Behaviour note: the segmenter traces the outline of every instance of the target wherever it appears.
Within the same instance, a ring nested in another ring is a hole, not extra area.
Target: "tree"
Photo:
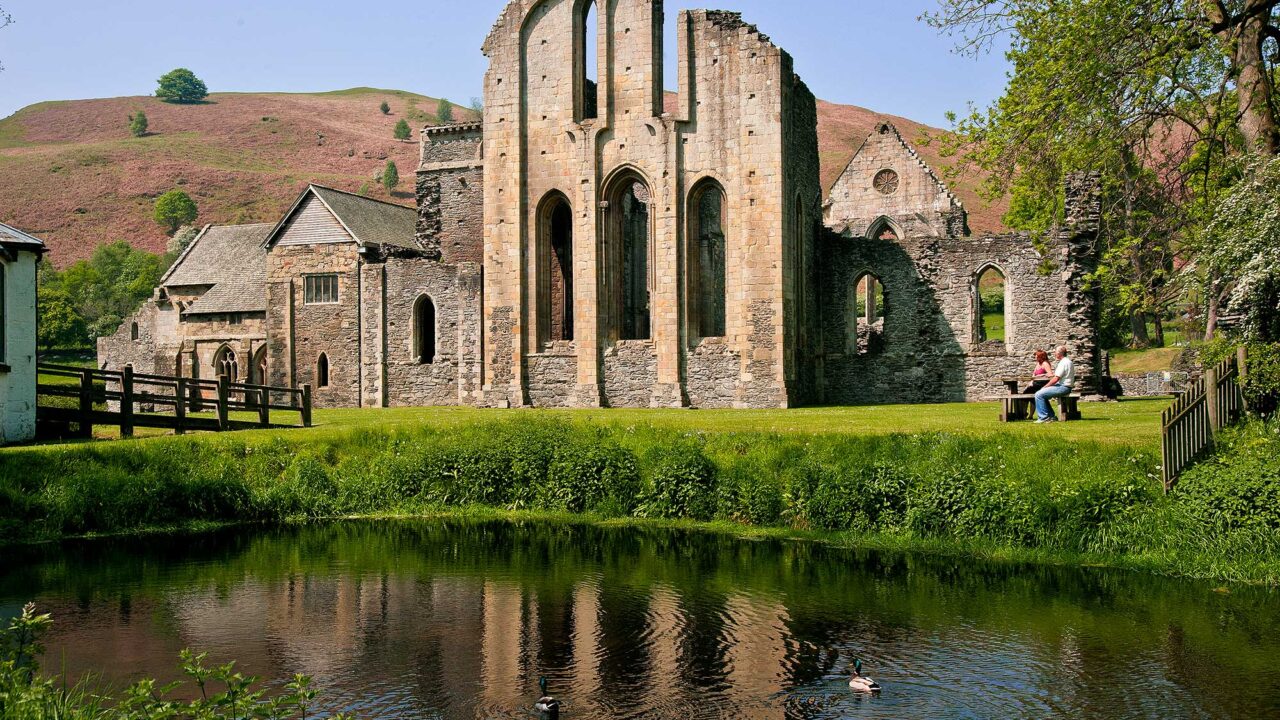
[[[207,85],[202,81],[191,71],[185,68],[178,68],[162,76],[158,82],[158,86],[155,96],[167,102],[182,104],[193,104],[204,100],[208,95]]]
[[[470,109],[478,115],[483,114],[483,99],[479,97],[471,97]]]
[[[437,109],[437,118],[440,123],[445,124],[454,122],[453,104],[446,99],[442,99],[438,102]]]
[[[1277,0],[940,0],[940,11],[924,16],[935,28],[961,34],[960,52],[983,53],[1006,41],[1013,70],[1005,94],[989,108],[976,110],[956,124],[957,135],[948,142],[948,151],[987,172],[986,193],[991,196],[1011,194],[1011,211],[1005,220],[1018,229],[1039,230],[1061,219],[1063,176],[1078,169],[1100,170],[1104,177],[1103,265],[1096,279],[1106,297],[1121,304],[1131,317],[1135,340],[1142,343],[1148,319],[1158,321],[1181,296],[1175,265],[1191,263],[1198,248],[1191,243],[1232,181],[1225,160],[1249,147],[1274,155],[1280,146],[1276,132],[1277,100],[1272,78],[1278,57],[1263,52],[1267,39],[1280,37]],[[1209,328],[1217,309],[1209,303]]]
[[[75,309],[65,292],[58,288],[42,288],[39,298],[38,343],[46,352],[58,348],[76,348],[86,346],[90,340],[89,333],[83,318]]]
[[[156,199],[154,213],[154,220],[165,228],[170,235],[176,232],[179,227],[192,223],[198,216],[198,208],[195,202],[183,191],[175,189],[164,194]]]
[[[148,131],[149,123],[148,118],[141,109],[134,114],[130,115],[130,122],[129,126],[131,134],[135,137],[142,137],[146,135]]]
[[[1247,339],[1270,343],[1280,342],[1280,157],[1255,157],[1246,161],[1242,180],[1229,191],[1215,209],[1213,219],[1205,231],[1208,240],[1201,262],[1208,277],[1220,278],[1232,288],[1229,298],[1229,310],[1243,316]]]
[[[380,111],[385,115],[389,115],[391,110],[388,102],[384,100],[380,106]]]
[[[394,138],[398,140],[408,140],[411,138],[412,132],[408,123],[405,119],[401,118],[396,125],[394,129]]]
[[[124,240],[98,247],[88,260],[81,260],[60,271],[49,268],[41,268],[40,283],[41,323],[49,312],[50,333],[67,338],[63,341],[49,339],[56,345],[78,345],[89,339],[114,333],[124,318],[132,314],[150,295],[174,257],[157,255],[133,248]],[[73,317],[60,317],[69,308]]]
[[[394,161],[388,160],[387,164],[384,169],[380,178],[381,182],[389,193],[393,191],[398,186],[400,179],[398,169]]]

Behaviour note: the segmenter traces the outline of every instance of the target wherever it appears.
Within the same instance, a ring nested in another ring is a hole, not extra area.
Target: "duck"
[[[538,714],[539,720],[559,720],[560,705],[559,701],[549,695],[547,678],[544,676],[539,678],[539,686],[542,697],[535,703],[534,709]]]
[[[862,666],[861,660],[857,658],[851,671],[852,676],[849,682],[850,688],[856,692],[865,693],[879,693],[882,687],[870,677],[866,677],[861,674]]]

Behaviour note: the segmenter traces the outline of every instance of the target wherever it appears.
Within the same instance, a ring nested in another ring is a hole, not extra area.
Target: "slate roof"
[[[179,257],[161,280],[161,287],[208,286],[208,290],[183,313],[189,315],[246,312],[263,312],[266,308],[266,251],[261,244],[273,226],[269,223],[237,226],[207,225]]]
[[[417,209],[370,198],[318,185],[311,184],[302,194],[285,216],[265,238],[264,245],[273,244],[308,195],[313,194],[320,199],[361,246],[372,245],[422,249],[415,237]]]
[[[46,248],[45,244],[39,239],[35,237],[6,224],[0,223],[0,245],[22,249],[27,249],[37,252],[44,252]]]

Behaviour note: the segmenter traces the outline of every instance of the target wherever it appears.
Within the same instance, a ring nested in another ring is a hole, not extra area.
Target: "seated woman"
[[[1022,394],[1034,395],[1037,392],[1045,387],[1053,373],[1054,369],[1046,352],[1042,350],[1038,350],[1035,354],[1036,367],[1033,373],[1033,381],[1028,387],[1024,389]]]

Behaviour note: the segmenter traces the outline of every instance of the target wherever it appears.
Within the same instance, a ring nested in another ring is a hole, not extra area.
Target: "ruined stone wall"
[[[697,408],[733,408],[738,396],[738,380],[742,364],[741,355],[722,338],[706,338],[687,353],[685,389],[690,406]]]
[[[914,236],[901,240],[851,237],[829,233],[824,240],[822,284],[824,403],[903,403],[977,400],[1006,393],[1001,377],[1030,375],[1035,350],[1050,352],[1062,343],[1071,348],[1080,378],[1079,390],[1087,394],[1097,381],[1090,348],[1096,346],[1096,328],[1075,309],[1081,302],[1080,246],[1091,238],[1088,231],[1072,227],[1052,234],[1038,247],[1030,236],[1021,234],[991,237],[952,237]],[[856,322],[856,281],[867,271],[878,277],[884,286],[883,329],[880,350],[861,353],[849,343],[851,324]],[[1006,286],[1006,340],[981,343],[978,328],[982,316],[976,288],[981,273],[992,266],[1002,272]]]
[[[582,2],[516,0],[507,6],[484,46],[491,63],[485,79],[484,160],[486,369],[487,402],[494,405],[557,402],[568,381],[550,375],[568,367],[564,352],[576,353],[572,405],[680,406],[689,402],[689,350],[702,339],[689,336],[686,266],[689,192],[709,178],[725,189],[726,320],[724,341],[741,364],[733,375],[733,405],[775,407],[789,403],[788,366],[785,294],[794,307],[804,287],[798,280],[815,253],[788,251],[817,217],[816,113],[811,94],[796,81],[789,57],[736,14],[710,11],[681,12],[678,20],[680,67],[678,113],[664,114],[662,99],[662,2],[619,0],[600,13],[597,26],[582,28]],[[617,295],[613,271],[602,273],[601,249],[620,210],[605,203],[622,177],[646,186],[650,227],[649,341],[646,350],[622,344],[610,304]],[[538,301],[540,209],[553,194],[567,198],[573,218],[574,343],[553,351],[540,347],[544,318]],[[589,88],[581,76],[580,37],[585,30],[600,36],[596,118],[585,111]],[[703,383],[694,394],[708,402],[726,402]],[[646,397],[633,378],[651,378]],[[790,332],[794,343],[802,340],[798,323]],[[808,215],[793,212],[802,203]]]
[[[267,333],[270,338],[269,369],[273,385],[298,386],[309,383],[313,389],[313,402],[316,407],[357,407],[361,405],[360,278],[356,243],[348,242],[305,245],[276,245],[268,254],[267,285]],[[304,278],[307,274],[337,274],[339,303],[307,305],[304,301]],[[328,358],[330,382],[326,388],[317,383],[317,363],[322,352]]]
[[[472,124],[425,129],[422,138],[422,162],[418,171],[416,188],[419,213],[416,231],[417,240],[426,250],[427,256],[437,258],[447,264],[468,263],[481,263],[483,259],[483,162],[481,156],[480,124]]]
[[[949,227],[950,217],[964,210],[959,201],[889,123],[878,126],[859,149],[831,190],[827,206],[827,225],[841,233],[850,233],[854,236],[868,236],[874,222],[884,216],[898,223],[900,237],[907,233],[900,228],[908,224],[919,224],[912,234],[963,235],[967,233]],[[883,179],[895,184],[876,187],[876,178],[885,172]]]
[[[364,266],[365,318],[363,324],[367,388],[364,394],[366,405],[397,406],[455,405],[460,403],[459,376],[479,351],[469,327],[478,320],[478,301],[461,280],[469,275],[457,266],[422,257],[391,257],[383,262]],[[429,297],[435,310],[435,355],[430,363],[421,362],[414,348],[415,307],[422,296]]]
[[[157,331],[157,326],[165,326],[160,317],[166,314],[176,315],[176,310],[166,304],[162,306],[154,300],[148,300],[137,312],[126,318],[112,335],[97,339],[98,369],[118,371],[131,364],[137,373],[155,374],[161,371],[157,367],[157,356],[165,354],[164,350],[170,350],[176,355],[182,339],[167,336]],[[139,338],[133,340],[132,329],[136,323]]]

